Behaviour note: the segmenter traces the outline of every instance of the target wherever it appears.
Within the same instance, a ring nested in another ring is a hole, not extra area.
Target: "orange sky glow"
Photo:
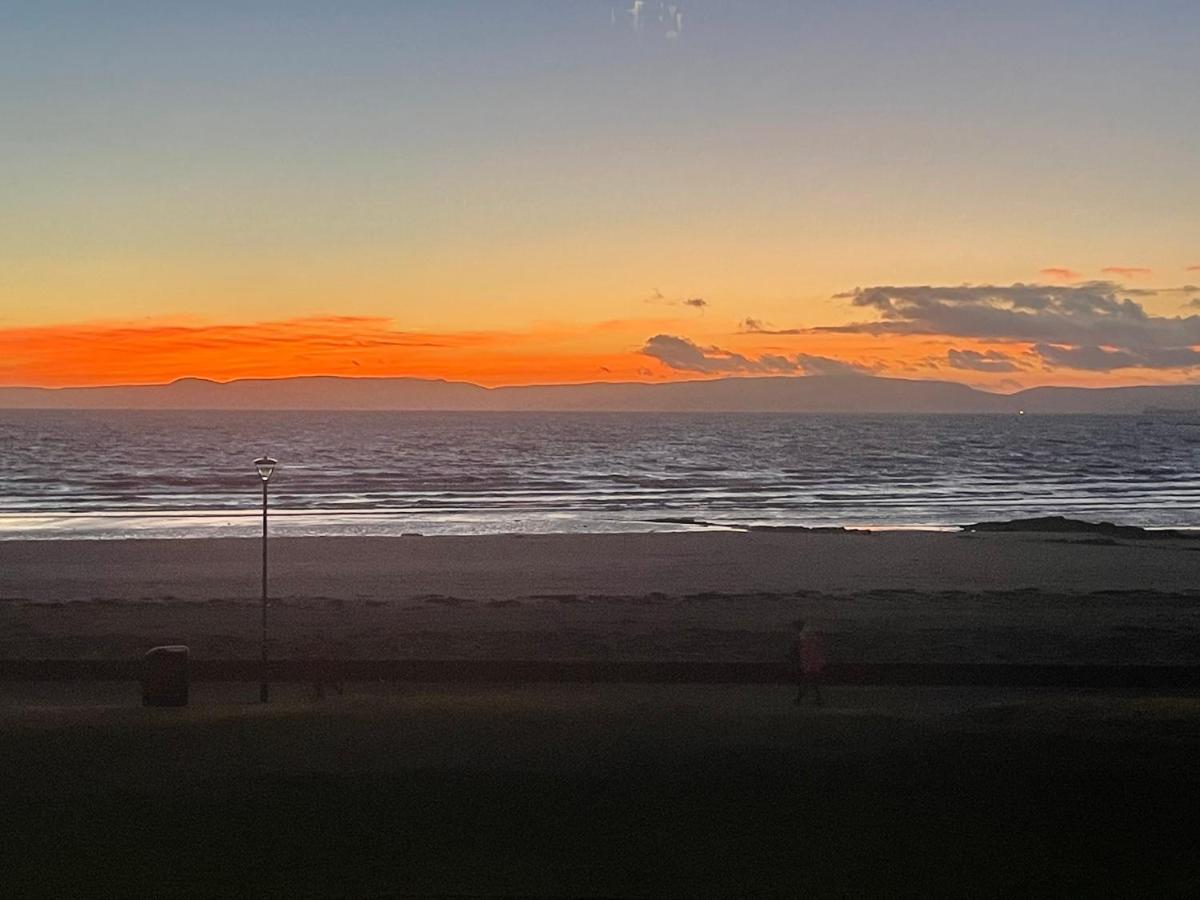
[[[598,381],[661,381],[762,373],[746,372],[713,373],[674,368],[642,351],[647,340],[656,333],[678,331],[687,323],[697,345],[712,353],[739,354],[753,360],[768,355],[813,354],[852,363],[868,373],[893,377],[950,379],[1003,391],[1052,380],[1061,384],[1094,385],[1115,383],[1112,374],[1055,372],[1053,378],[1030,357],[1027,368],[1015,373],[962,372],[946,364],[949,350],[984,352],[997,348],[1021,360],[1027,346],[936,336],[880,336],[835,333],[784,335],[750,333],[708,322],[704,330],[675,318],[615,320],[587,325],[546,324],[519,331],[434,332],[402,330],[386,317],[316,316],[256,323],[223,324],[181,319],[144,322],[100,322],[0,328],[0,384],[49,387],[165,383],[182,377],[202,377],[220,381],[305,375],[404,376],[466,381],[484,385],[575,383]],[[1131,370],[1119,382],[1133,384],[1161,381],[1160,372]]]

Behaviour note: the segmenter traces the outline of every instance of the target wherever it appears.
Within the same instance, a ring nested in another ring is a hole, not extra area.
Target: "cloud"
[[[750,317],[746,317],[738,323],[738,331],[744,333],[752,333],[768,335],[796,335],[809,333],[809,329],[796,328],[784,329],[774,329],[766,321]]]
[[[1152,316],[1134,297],[1197,292],[1195,284],[1163,289],[1127,288],[1111,281],[1093,281],[1072,285],[1016,284],[1008,286],[880,286],[856,289],[836,296],[877,313],[878,320],[812,328],[776,329],[764,320],[747,317],[737,324],[742,333],[781,335],[829,333],[950,337],[1027,344],[1034,360],[1039,357],[1047,366],[1088,371],[1112,371],[1131,368],[1160,369],[1189,369],[1200,366],[1200,358],[1192,349],[1200,344],[1200,316]],[[954,369],[990,373],[1014,372],[1029,369],[1029,359],[996,350],[954,349],[926,364],[945,364]],[[1195,298],[1189,306],[1200,309],[1200,298]]]
[[[823,356],[800,353],[792,357],[796,364],[808,375],[865,375],[877,370],[871,367]]]
[[[651,0],[620,0],[610,9],[610,24],[616,26],[620,18],[628,17],[630,29],[636,34],[650,33],[670,41],[678,40],[683,34],[684,16],[681,0]]]
[[[1108,266],[1101,269],[1101,273],[1132,279],[1151,275],[1152,271],[1150,268],[1129,266]]]
[[[956,369],[991,373],[1014,372],[1025,367],[1009,355],[995,350],[983,351],[950,349],[947,354],[947,362],[951,367]]]
[[[668,297],[656,288],[651,291],[651,295],[645,298],[646,303],[665,306],[684,306],[702,311],[710,305],[708,301],[702,297],[698,296],[679,298]]]
[[[655,359],[673,369],[706,374],[753,374],[862,375],[870,371],[866,367],[831,358],[801,353],[792,356],[768,354],[753,358],[714,346],[702,347],[687,338],[659,333],[647,340],[640,352]]]
[[[1125,295],[1133,293],[1111,282],[1092,282],[1071,286],[1032,285],[990,286],[882,286],[858,289],[848,294],[854,306],[874,310],[880,320],[819,328],[812,331],[874,334],[937,335],[1031,343],[1048,349],[1043,356],[1050,364],[1093,370],[1105,360],[1111,367],[1186,368],[1195,365],[1191,348],[1200,343],[1200,316],[1171,317],[1150,315],[1139,303]],[[1121,352],[1097,354],[1093,347]]]
[[[763,371],[762,365],[742,355],[714,347],[703,348],[686,338],[659,333],[649,339],[639,352],[658,360],[673,369],[707,373],[731,373],[755,371]]]
[[[1188,271],[1200,271],[1200,265],[1188,265],[1185,270]]]
[[[1082,274],[1066,267],[1047,267],[1039,270],[1041,274],[1049,278],[1066,282],[1076,281],[1082,278]]]
[[[1066,347],[1056,345],[1038,344],[1033,349],[1049,365],[1082,370],[1106,372],[1126,368],[1176,369],[1200,366],[1200,351],[1190,348],[1174,348],[1133,351],[1121,349],[1111,349],[1095,346]]]

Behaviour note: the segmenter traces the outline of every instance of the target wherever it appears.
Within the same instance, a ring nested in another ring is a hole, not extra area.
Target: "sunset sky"
[[[954,380],[1001,390],[1040,384],[1168,383],[1200,380],[1200,4],[1194,0],[978,3],[730,0],[501,0],[368,3],[46,3],[0,4],[0,384],[58,386],[305,374],[408,375],[501,384],[850,372]]]

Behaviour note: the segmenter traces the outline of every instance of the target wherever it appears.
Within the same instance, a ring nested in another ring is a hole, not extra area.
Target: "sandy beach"
[[[1080,534],[700,532],[696,533],[374,538],[283,538],[270,541],[272,654],[282,657],[387,658],[673,659],[749,660],[778,658],[786,644],[788,624],[800,616],[820,624],[834,658],[861,661],[1195,663],[1200,642],[1200,599],[1196,579],[1199,543],[1188,540],[1116,540]],[[249,658],[257,655],[260,543],[253,539],[0,542],[0,656],[11,658],[117,658],[137,655],[156,643],[183,642],[202,658]]]

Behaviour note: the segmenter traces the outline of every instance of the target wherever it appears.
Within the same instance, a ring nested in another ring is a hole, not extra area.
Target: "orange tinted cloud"
[[[1133,279],[1141,277],[1149,276],[1152,272],[1151,268],[1130,266],[1108,266],[1101,269],[1102,273],[1115,275],[1126,278]]]
[[[1042,275],[1052,279],[1064,281],[1075,281],[1082,278],[1082,274],[1069,268],[1063,267],[1047,267],[1039,270]]]

